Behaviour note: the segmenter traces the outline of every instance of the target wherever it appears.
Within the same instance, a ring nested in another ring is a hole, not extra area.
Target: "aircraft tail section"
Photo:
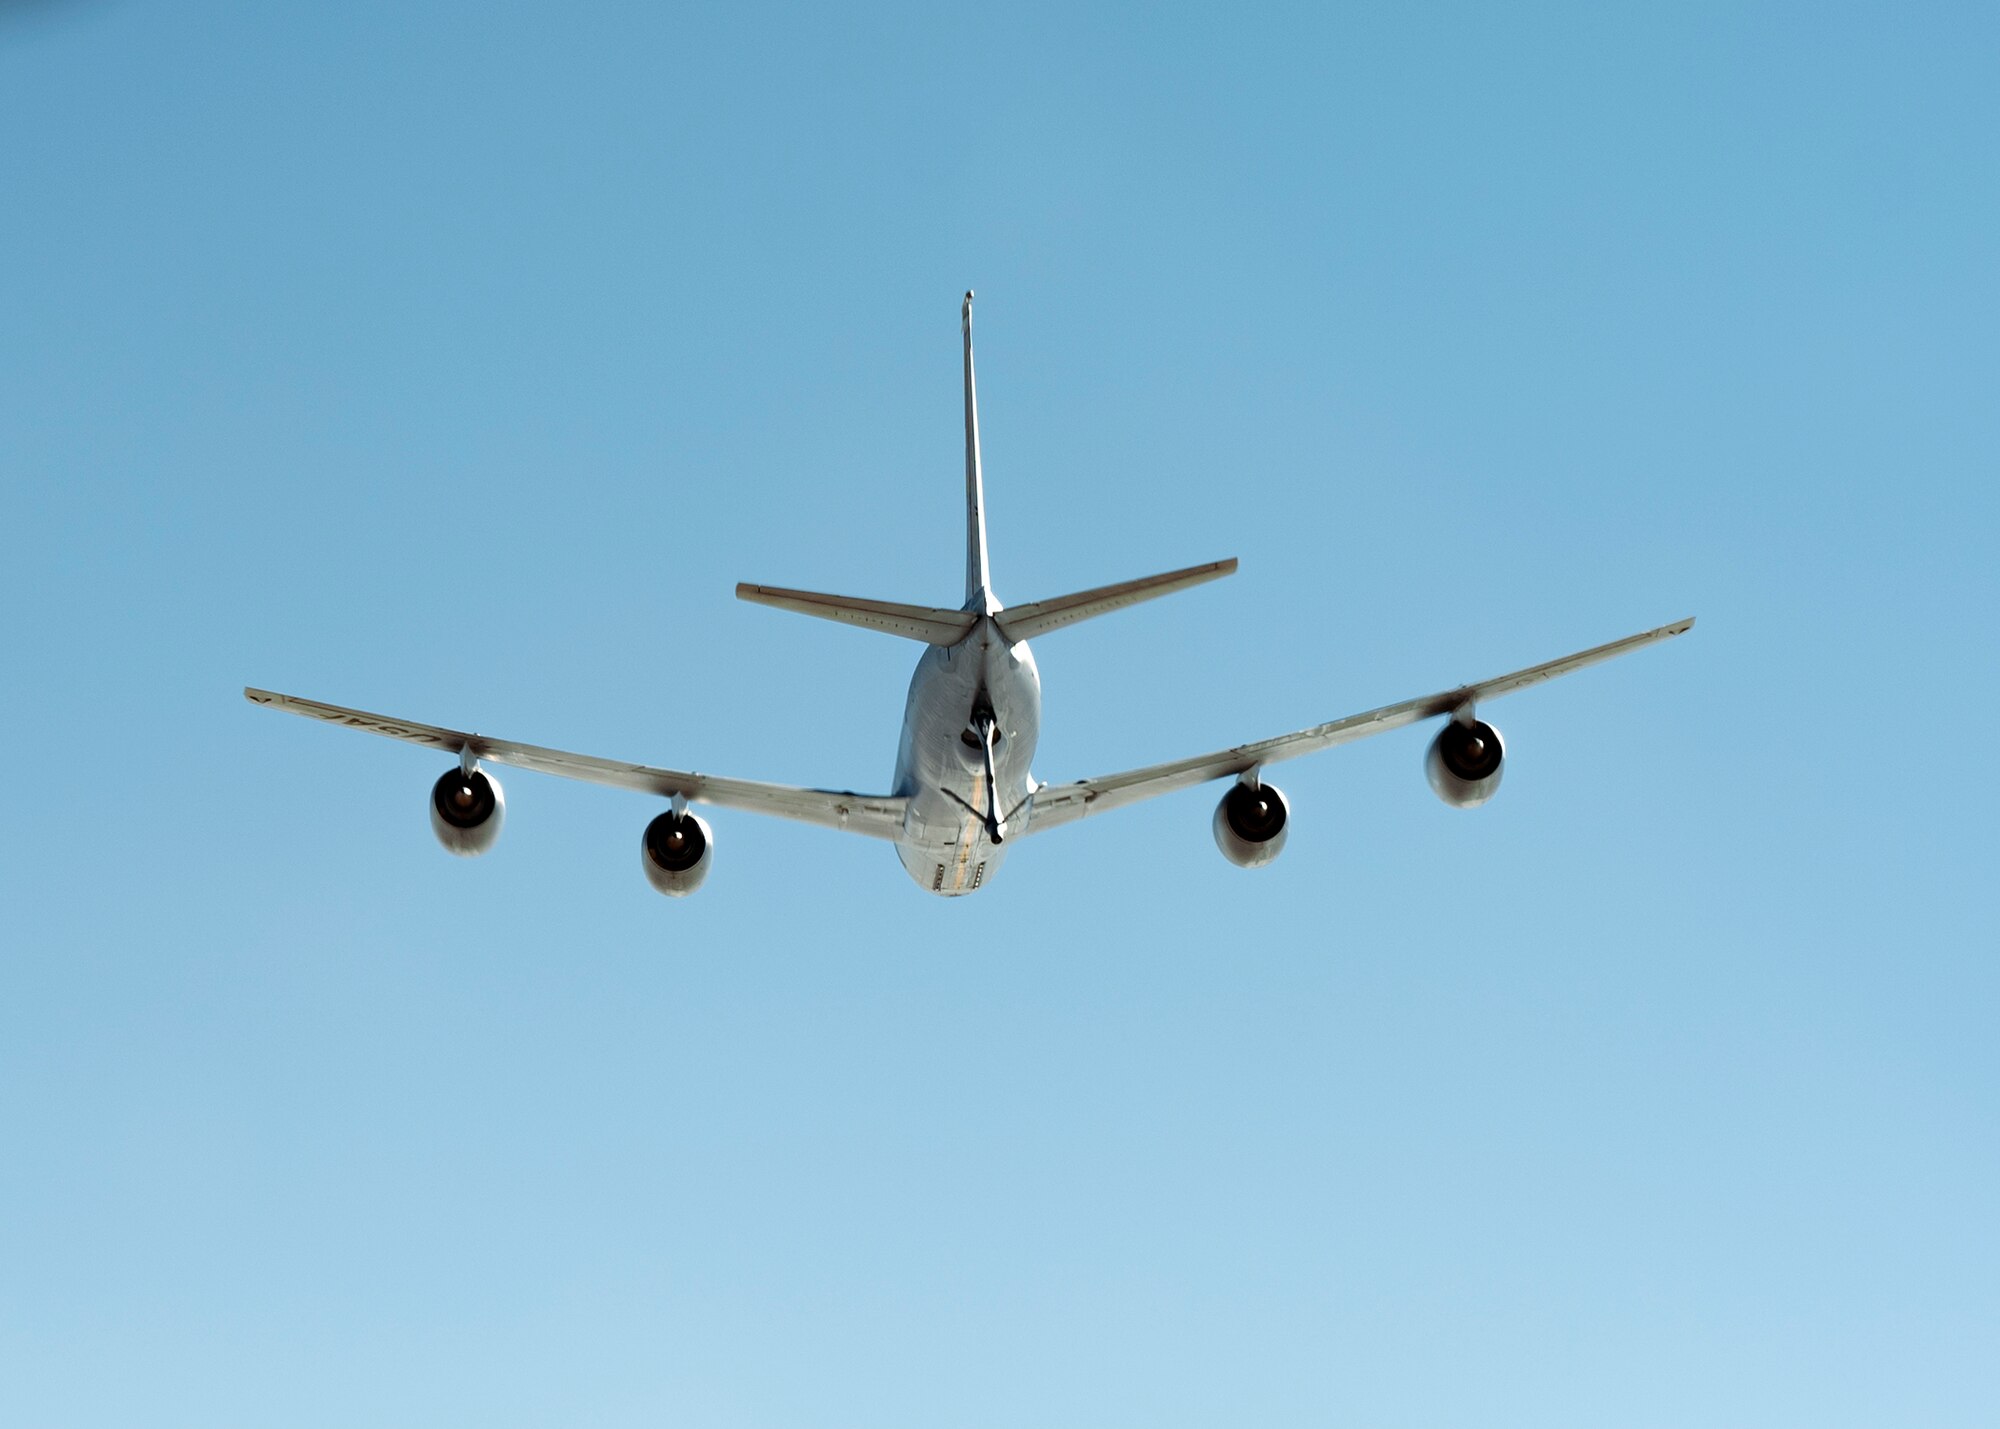
[[[740,599],[943,646],[952,646],[964,638],[976,624],[977,614],[964,610],[926,607],[744,583],[737,584],[736,593]]]
[[[990,582],[972,332],[973,292],[966,292],[962,305],[966,471],[966,565],[965,604],[957,609],[929,607],[743,583],[735,587],[738,598],[949,648],[965,639],[983,618],[992,618],[1010,643],[1028,640],[1052,630],[1234,573],[1238,562],[1231,558],[1005,609],[994,596]]]
[[[974,367],[972,324],[973,292],[967,291],[962,306],[966,464],[966,514],[967,528],[965,601],[968,608],[978,606],[990,611],[995,603],[991,597]]]
[[[994,618],[1010,642],[1028,640],[1055,629],[1231,574],[1239,566],[1236,557],[1007,608]]]

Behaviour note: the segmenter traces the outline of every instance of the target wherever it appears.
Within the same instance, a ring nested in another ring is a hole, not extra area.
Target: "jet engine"
[[[1288,822],[1288,805],[1281,791],[1267,783],[1251,785],[1240,782],[1232,785],[1217,806],[1212,823],[1214,839],[1226,859],[1240,867],[1260,867],[1273,861],[1284,847]]]
[[[649,883],[660,893],[675,897],[684,897],[694,892],[706,878],[712,861],[712,832],[707,822],[692,813],[670,810],[652,820],[646,827],[642,840],[642,865]]]
[[[1447,723],[1430,745],[1425,760],[1426,776],[1431,787],[1440,799],[1455,808],[1473,808],[1485,803],[1498,789],[1503,772],[1504,746],[1498,730],[1478,719],[1463,723],[1455,718]]]
[[[476,767],[469,773],[455,765],[436,781],[430,796],[430,820],[436,838],[449,853],[468,857],[483,854],[492,848],[503,827],[505,811],[504,794],[499,781]]]

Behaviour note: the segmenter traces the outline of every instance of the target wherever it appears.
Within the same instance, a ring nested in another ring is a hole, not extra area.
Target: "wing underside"
[[[1026,830],[1030,834],[1216,779],[1238,775],[1253,768],[1351,742],[1475,705],[1685,633],[1695,622],[1691,618],[1495,678],[1395,704],[1272,738],[1202,755],[1061,785],[1045,786],[1034,794]]]
[[[252,703],[437,750],[456,758],[468,749],[475,758],[562,777],[671,798],[679,795],[693,802],[775,816],[889,840],[900,837],[907,802],[904,798],[761,783],[599,758],[457,730],[423,724],[248,687],[244,696]]]

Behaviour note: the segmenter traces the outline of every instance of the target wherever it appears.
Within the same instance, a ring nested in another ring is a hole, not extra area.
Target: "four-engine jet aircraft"
[[[1213,836],[1229,861],[1248,868],[1270,863],[1284,846],[1289,803],[1262,775],[1267,765],[1432,718],[1446,717],[1425,759],[1429,783],[1442,800],[1460,809],[1484,803],[1500,784],[1504,752],[1500,734],[1474,712],[1480,703],[1680,634],[1695,623],[1687,619],[1522,670],[1230,749],[1061,785],[1039,784],[1029,772],[1039,733],[1042,691],[1029,640],[1071,624],[1232,573],[1238,562],[1229,559],[1013,607],[999,603],[989,577],[972,341],[972,292],[963,304],[966,482],[966,590],[961,607],[935,608],[745,584],[736,587],[739,598],[913,639],[925,645],[910,687],[891,791],[878,795],[773,785],[578,755],[247,688],[252,702],[436,749],[458,760],[435,782],[429,803],[433,830],[448,851],[472,856],[492,848],[505,817],[502,787],[481,765],[486,761],[652,794],[672,802],[642,833],[642,867],[653,887],[672,896],[691,894],[707,876],[715,847],[710,825],[686,807],[692,802],[785,817],[891,841],[917,885],[943,897],[972,893],[989,881],[1015,839],[1207,781],[1234,778],[1211,819]]]

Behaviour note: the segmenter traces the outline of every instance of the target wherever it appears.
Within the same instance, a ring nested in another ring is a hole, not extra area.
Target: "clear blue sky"
[[[2000,1411],[2000,976],[1992,911],[2000,271],[2000,19],[1979,4],[1198,8],[131,3],[0,2],[0,748],[0,1423],[27,1426],[1768,1426],[1991,1425]],[[1489,708],[1510,739],[1508,788],[1477,815],[1445,810],[1422,785],[1418,730],[1286,766],[1291,846],[1261,874],[1224,864],[1199,790],[1029,842],[974,900],[923,897],[880,844],[723,813],[708,887],[670,904],[639,873],[646,799],[517,773],[500,849],[461,863],[433,847],[422,808],[435,758],[249,708],[245,682],[620,757],[796,782],[885,783],[913,646],[734,602],[737,579],[949,602],[960,582],[957,300],[976,286],[995,578],[1013,601],[1234,554],[1236,578],[1044,640],[1043,779],[1063,780],[1275,733],[1697,613],[1693,637]]]

